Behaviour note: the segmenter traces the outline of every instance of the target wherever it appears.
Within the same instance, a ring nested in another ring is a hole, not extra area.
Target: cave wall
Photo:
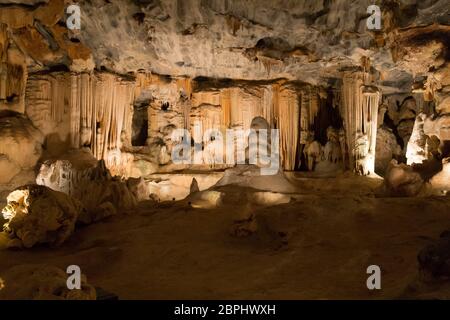
[[[319,109],[319,90],[313,86],[281,80],[267,83],[230,81],[226,84],[217,84],[212,80],[193,81],[187,78],[175,78],[151,74],[138,74],[136,78],[126,78],[106,72],[85,73],[53,72],[33,74],[28,78],[26,92],[27,107],[25,113],[33,123],[47,138],[47,149],[54,149],[58,146],[69,148],[89,148],[98,159],[105,159],[107,164],[112,167],[123,165],[122,153],[128,163],[132,153],[147,153],[151,156],[146,160],[162,167],[170,163],[173,144],[171,137],[173,130],[185,128],[189,130],[196,143],[204,144],[209,141],[202,141],[204,132],[209,129],[219,129],[225,137],[225,129],[247,130],[251,128],[252,119],[262,117],[267,120],[271,128],[278,128],[280,132],[280,151],[283,169],[294,170],[296,165],[297,145],[306,143],[305,135],[313,129],[314,121]],[[148,140],[141,148],[134,148],[131,143],[132,129],[133,105],[148,105]],[[199,135],[194,133],[197,124],[201,126]]]
[[[47,149],[54,149],[54,143],[59,142],[69,148],[89,147],[96,158],[114,162],[113,154],[119,152],[123,144],[130,144],[131,130],[132,103],[134,99],[134,82],[125,80],[109,73],[66,73],[58,72],[52,73],[31,75],[27,81],[26,96],[27,105],[25,112],[36,127],[47,137]]]
[[[184,1],[167,0],[157,2],[108,0],[78,1],[83,10],[82,31],[69,30],[65,25],[67,1],[3,1],[0,9],[0,110],[18,113],[13,118],[9,112],[0,115],[15,123],[21,119],[35,127],[44,138],[43,152],[56,157],[71,148],[89,149],[97,159],[105,159],[113,174],[138,177],[158,172],[173,172],[186,168],[208,170],[227,167],[217,162],[212,165],[180,165],[171,163],[172,134],[176,129],[187,128],[194,138],[192,143],[205,147],[210,143],[201,137],[206,130],[216,127],[223,133],[227,129],[249,129],[256,117],[264,117],[270,128],[280,129],[280,153],[282,168],[286,170],[315,169],[323,160],[341,163],[341,167],[362,173],[382,172],[392,158],[411,164],[424,161],[437,154],[442,162],[448,155],[450,99],[449,60],[449,23],[443,20],[448,9],[446,1],[390,1],[382,6],[383,32],[368,32],[365,27],[367,1],[305,1],[301,3],[286,1]],[[134,109],[146,113],[146,124],[132,122]],[[139,144],[132,141],[137,130],[147,130]],[[5,150],[4,165],[12,167]],[[200,134],[195,135],[196,123],[201,123]],[[41,139],[33,134],[33,144]]]

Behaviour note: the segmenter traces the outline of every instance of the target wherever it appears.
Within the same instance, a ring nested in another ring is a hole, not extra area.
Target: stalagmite
[[[427,159],[427,155],[425,151],[426,147],[426,142],[427,138],[424,132],[424,122],[426,118],[426,114],[420,113],[416,118],[411,136],[408,142],[406,152],[407,164],[410,165],[415,163],[418,164],[422,163],[423,161]]]

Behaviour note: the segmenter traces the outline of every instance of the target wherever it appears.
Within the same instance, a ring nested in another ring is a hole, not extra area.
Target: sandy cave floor
[[[291,179],[298,190],[289,204],[254,208],[258,226],[257,233],[241,239],[230,234],[233,221],[246,206],[245,196],[255,190],[230,185],[218,188],[226,194],[223,206],[215,209],[193,209],[184,201],[161,203],[141,202],[136,212],[119,215],[95,224],[79,228],[68,242],[58,249],[43,247],[22,251],[0,251],[0,273],[17,264],[32,263],[47,263],[64,269],[71,264],[79,265],[90,283],[118,295],[120,299],[330,299],[334,298],[365,299],[402,298],[405,294],[405,288],[417,278],[417,257],[418,251],[445,230],[450,228],[450,197],[422,198],[375,198],[373,189],[381,182],[377,179],[351,176],[315,179],[293,174]],[[382,291],[369,291],[366,287],[366,268],[373,263],[382,268]]]

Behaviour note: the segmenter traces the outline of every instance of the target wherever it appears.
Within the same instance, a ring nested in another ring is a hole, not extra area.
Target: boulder
[[[420,194],[424,189],[425,184],[419,173],[413,169],[413,167],[402,163],[398,164],[396,160],[392,160],[388,166],[385,175],[381,193],[387,196],[397,196],[401,197],[416,196]]]
[[[45,186],[33,185],[27,185],[18,188],[9,194],[7,198],[7,205],[2,209],[3,218],[8,221],[4,225],[4,230],[9,238],[8,246],[30,248],[38,244],[49,244],[53,246],[59,246],[70,237],[74,230],[76,222],[79,216],[83,214],[84,210],[80,202],[61,192],[55,191]]]
[[[450,158],[445,158],[442,162],[442,170],[435,175],[430,179],[430,183],[433,190],[439,191],[446,194],[450,189]]]

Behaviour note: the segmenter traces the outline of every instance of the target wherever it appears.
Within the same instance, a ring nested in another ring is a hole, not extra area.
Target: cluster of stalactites
[[[300,144],[307,144],[311,136],[311,130],[314,124],[317,113],[318,115],[320,105],[319,92],[318,88],[313,87],[309,87],[306,89],[301,91],[301,95],[300,97],[301,101],[300,119]]]
[[[0,23],[0,109],[7,109],[22,113],[24,112],[24,104],[25,86],[27,78],[27,71],[24,54],[9,42],[10,41],[7,28],[5,24]]]
[[[119,151],[123,143],[127,143],[129,139],[131,125],[133,94],[134,88],[132,82],[122,81],[114,75],[108,74],[101,74],[97,77],[86,74],[79,75],[71,75],[71,133],[71,142],[73,147],[90,146],[95,156],[99,159],[107,159],[107,153],[111,150]]]
[[[301,107],[300,104],[298,92],[292,89],[286,88],[281,90],[278,96],[277,115],[277,127],[280,131],[280,152],[281,162],[285,170],[295,170],[296,156],[299,136]]]
[[[223,129],[230,128],[246,130],[250,128],[252,121],[255,117],[263,117],[267,122],[270,128],[278,128],[280,135],[280,156],[282,165],[285,170],[295,170],[296,158],[298,146],[301,139],[307,139],[319,110],[320,103],[319,88],[307,86],[301,88],[281,83],[275,83],[264,86],[243,88],[237,87],[223,88],[216,91],[200,92],[195,92],[193,96],[191,116],[191,129],[193,119],[201,121],[203,131],[213,126]]]
[[[380,94],[377,88],[371,85],[370,80],[370,74],[365,72],[357,71],[353,72],[345,72],[343,79],[342,94],[340,107],[341,115],[344,121],[344,126],[346,133],[346,139],[349,151],[350,167],[357,173],[366,175],[374,172],[375,157],[376,139],[378,116],[378,109],[380,98]]]
[[[56,73],[52,74],[31,76],[28,82],[26,95],[28,103],[27,114],[36,126],[46,134],[53,133],[55,129],[63,135],[67,134],[71,148],[89,147],[96,158],[108,160],[109,155],[120,151],[122,144],[129,142],[131,129],[132,105],[134,97],[134,82],[126,81],[114,75],[107,73],[92,74],[84,73]]]

